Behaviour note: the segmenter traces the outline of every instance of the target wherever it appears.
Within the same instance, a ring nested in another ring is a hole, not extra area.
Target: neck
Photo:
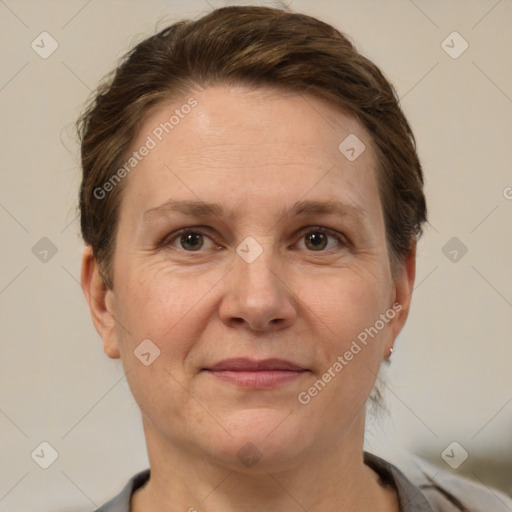
[[[354,424],[351,431],[333,447],[333,443],[313,447],[306,453],[278,469],[268,466],[253,467],[244,472],[218,464],[213,460],[164,441],[151,427],[148,423],[144,422],[151,472],[150,481],[132,496],[131,512],[204,512],[251,512],[255,510],[324,512],[399,511],[396,493],[392,490],[381,486],[378,475],[363,462],[363,448],[364,414]]]

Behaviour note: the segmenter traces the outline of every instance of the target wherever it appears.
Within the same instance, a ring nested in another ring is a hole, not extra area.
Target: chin
[[[219,438],[210,438],[211,445],[208,450],[220,463],[229,467],[233,470],[245,472],[265,472],[271,470],[285,469],[290,466],[291,461],[307,450],[309,436],[306,430],[307,418],[303,418],[305,425],[297,424],[297,416],[289,411],[270,409],[252,409],[233,414],[222,423],[229,433]]]

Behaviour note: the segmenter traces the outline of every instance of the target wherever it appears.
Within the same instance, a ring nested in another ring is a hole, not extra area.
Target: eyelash
[[[166,236],[157,244],[158,248],[165,248],[170,246],[184,234],[194,234],[203,236],[209,238],[211,241],[211,238],[205,230],[201,228],[188,227],[179,230],[171,234]],[[343,247],[347,247],[349,243],[343,235],[331,229],[319,226],[309,226],[302,229],[300,233],[301,238],[310,233],[323,233],[333,238]],[[326,249],[328,250],[311,251],[307,251],[313,253],[317,252],[320,253],[328,253],[334,249]],[[194,251],[188,251],[179,247],[180,252],[191,253],[198,252],[202,252],[202,250]]]

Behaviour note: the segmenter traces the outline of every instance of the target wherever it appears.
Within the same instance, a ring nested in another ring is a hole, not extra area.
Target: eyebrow
[[[315,201],[309,200],[302,200],[293,204],[291,208],[282,210],[278,218],[280,221],[286,218],[294,217],[303,215],[320,214],[335,214],[346,217],[351,217],[357,220],[361,221],[365,214],[365,210],[359,206],[348,204],[338,200]],[[189,216],[200,217],[210,217],[215,216],[221,218],[225,216],[224,208],[220,204],[191,200],[169,200],[163,204],[145,211],[143,215],[145,221],[162,216],[166,216],[172,213],[181,213]]]

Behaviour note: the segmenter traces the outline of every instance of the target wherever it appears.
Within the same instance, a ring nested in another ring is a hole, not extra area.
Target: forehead
[[[325,195],[326,191],[360,207],[377,193],[375,168],[376,164],[370,136],[359,122],[323,100],[307,95],[302,95],[266,88],[257,89],[239,86],[216,86],[193,92],[179,99],[157,105],[146,117],[132,146],[131,152],[148,145],[152,147],[137,163],[129,177],[126,194],[137,207],[146,209],[156,206],[174,194],[177,198],[219,201],[219,193],[224,199],[245,197],[245,207],[253,200],[262,202],[272,196],[282,201],[274,205],[280,209],[288,196],[293,203],[307,194]]]

